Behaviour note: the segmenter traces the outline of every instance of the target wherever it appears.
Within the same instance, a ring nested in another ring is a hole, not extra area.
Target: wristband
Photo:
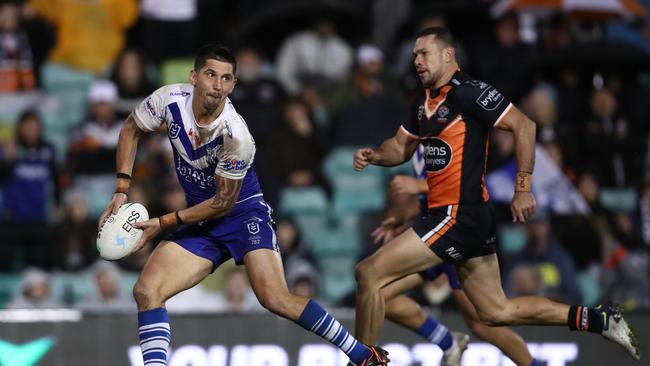
[[[515,192],[531,192],[531,181],[532,173],[523,171],[520,171],[516,173],[515,182]]]
[[[125,179],[131,181],[129,180],[133,180],[132,179],[131,175],[124,173],[119,172],[117,173],[116,174],[116,178],[119,179]]]
[[[114,193],[121,193],[128,194],[129,187],[130,185],[130,180],[123,178],[117,178],[116,183],[116,188]]]
[[[171,228],[173,228],[179,225],[178,216],[177,217],[177,212],[173,213],[169,213],[159,217],[159,222],[161,230],[165,230]]]
[[[184,221],[182,219],[179,214],[179,211],[175,211],[175,215],[178,225],[180,225],[184,224]]]

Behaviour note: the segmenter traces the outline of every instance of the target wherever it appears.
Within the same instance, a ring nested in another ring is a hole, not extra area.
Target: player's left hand
[[[158,217],[155,217],[143,222],[137,222],[133,224],[133,227],[144,231],[142,235],[133,252],[137,252],[143,248],[147,242],[148,242],[156,236],[161,232],[160,221]]]
[[[531,192],[515,192],[514,196],[511,203],[511,207],[510,207],[513,219],[513,223],[519,222],[523,224],[535,213],[536,209],[536,202],[534,197]]]

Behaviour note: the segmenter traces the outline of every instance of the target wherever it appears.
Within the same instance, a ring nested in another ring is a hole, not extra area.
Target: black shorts
[[[430,209],[428,216],[418,219],[413,226],[414,230],[426,245],[430,247],[436,254],[447,263],[456,264],[471,258],[492,254],[496,252],[495,243],[495,221],[491,206],[487,204],[477,204],[475,205],[451,205]]]

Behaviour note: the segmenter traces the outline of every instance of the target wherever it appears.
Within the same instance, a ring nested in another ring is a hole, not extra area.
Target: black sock
[[[600,315],[600,313],[593,309],[583,306],[571,306],[568,315],[568,325],[570,330],[587,331],[595,333],[602,333],[603,329],[603,321]]]

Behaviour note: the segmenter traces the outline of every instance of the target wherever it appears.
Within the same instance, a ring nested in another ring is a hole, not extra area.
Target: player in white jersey
[[[139,336],[145,366],[167,365],[167,352],[171,335],[165,303],[170,297],[197,284],[227,259],[233,258],[237,264],[245,264],[252,288],[261,304],[269,310],[319,335],[345,352],[352,362],[360,366],[376,366],[388,364],[387,353],[378,347],[362,345],[315,301],[289,293],[284,276],[270,206],[264,201],[253,167],[256,146],[247,126],[228,98],[236,83],[236,60],[227,48],[217,45],[206,45],[199,51],[190,74],[190,84],[174,84],[160,88],[142,102],[125,121],[120,134],[117,152],[117,170],[116,191],[100,218],[99,225],[126,202],[138,140],[143,133],[156,130],[164,125],[173,149],[177,176],[185,192],[188,208],[174,212],[133,225],[145,231],[136,250],[164,230],[175,230],[157,246],[145,266],[133,290],[138,307]]]

